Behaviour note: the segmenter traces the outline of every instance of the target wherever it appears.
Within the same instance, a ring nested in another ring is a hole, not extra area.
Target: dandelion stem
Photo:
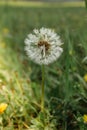
[[[45,78],[45,68],[43,64],[42,66],[42,93],[41,97],[42,95],[41,100],[41,110],[43,113],[44,109],[44,90]]]

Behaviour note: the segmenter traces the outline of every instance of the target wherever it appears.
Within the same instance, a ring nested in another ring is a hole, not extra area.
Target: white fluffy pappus
[[[34,29],[32,34],[29,34],[27,38],[25,40],[25,50],[30,59],[36,63],[42,65],[42,64],[47,65],[55,61],[59,58],[63,51],[63,48],[62,50],[61,46],[63,43],[61,41],[60,36],[55,33],[54,30],[47,28],[42,27],[42,28],[38,30],[39,29]]]

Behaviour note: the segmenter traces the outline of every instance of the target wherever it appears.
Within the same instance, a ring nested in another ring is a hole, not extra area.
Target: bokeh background
[[[0,114],[0,129],[3,130],[72,130],[87,130],[87,12],[84,0],[36,0],[29,1],[31,0],[0,0],[0,103],[6,103],[8,106],[4,112]],[[38,29],[44,27],[54,29],[58,35],[62,38],[64,52],[61,56],[56,62],[45,67],[45,109],[46,113],[44,116],[40,113],[41,91],[41,67],[33,62],[28,58],[24,49],[24,41],[28,33],[32,33],[32,30],[36,28]]]

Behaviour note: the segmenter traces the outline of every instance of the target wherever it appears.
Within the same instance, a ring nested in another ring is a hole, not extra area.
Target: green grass
[[[23,2],[25,1],[21,2],[17,1],[17,2],[12,1],[8,2],[2,1],[1,3],[0,1],[0,5],[8,4],[12,6],[16,6],[21,7],[19,6],[26,7],[85,7],[85,2],[56,2],[52,3],[48,2]]]
[[[55,4],[52,8],[52,5],[45,5],[41,3],[33,4],[25,5],[21,3],[21,6],[17,7],[18,6],[4,5],[0,4],[0,102],[7,102],[8,106],[5,112],[0,115],[0,129],[5,130],[43,130],[45,125],[45,130],[64,130],[65,124],[67,124],[67,130],[86,130],[87,126],[83,120],[83,115],[87,113],[87,81],[84,80],[84,75],[87,74],[87,31],[87,11],[84,7],[80,7],[81,3],[78,7],[71,7],[65,8],[66,5],[60,6]],[[46,78],[45,85],[46,83],[45,92],[45,114],[40,112],[41,94],[41,67],[35,64],[28,59],[24,50],[24,40],[29,32],[30,34],[34,28],[39,28],[42,27],[48,27],[53,29],[61,36],[62,42],[64,42],[63,47],[64,51],[61,57],[54,63],[46,67],[45,76],[46,74]],[[76,6],[76,2],[74,5]]]

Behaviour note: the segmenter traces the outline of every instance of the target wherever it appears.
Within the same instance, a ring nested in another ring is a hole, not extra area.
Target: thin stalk
[[[65,126],[64,130],[67,130],[67,121],[65,119]]]
[[[41,102],[41,110],[43,113],[44,109],[44,91],[45,79],[45,68],[43,64],[42,66],[42,89]]]

